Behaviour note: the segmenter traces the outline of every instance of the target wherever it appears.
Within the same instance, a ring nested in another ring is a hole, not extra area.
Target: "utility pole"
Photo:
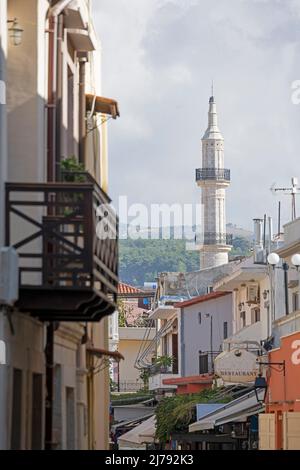
[[[214,372],[213,355],[213,318],[212,314],[208,313],[204,316],[206,316],[206,318],[210,318],[210,348],[211,366],[212,372]]]

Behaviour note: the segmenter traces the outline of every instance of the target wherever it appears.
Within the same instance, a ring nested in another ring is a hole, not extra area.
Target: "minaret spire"
[[[214,96],[211,96],[209,100],[208,122],[208,127],[203,137],[203,139],[216,139],[223,140],[223,138],[220,131],[218,127],[218,119],[216,103]]]
[[[224,140],[218,127],[217,111],[215,99],[213,95],[213,84],[212,87],[212,95],[209,100],[208,123],[208,127],[202,139],[202,168],[196,170],[196,179],[197,183],[202,189],[202,198],[201,200],[204,212],[203,229],[203,242],[200,248],[200,269],[210,268],[228,263],[228,253],[231,249],[228,237],[226,233],[225,198],[226,189],[230,183],[230,170],[224,169]]]

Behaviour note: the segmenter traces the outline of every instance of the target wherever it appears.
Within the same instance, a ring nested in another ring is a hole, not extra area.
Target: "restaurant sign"
[[[215,360],[215,374],[221,378],[225,382],[237,384],[241,384],[255,381],[255,379],[259,373],[259,366],[256,355],[244,349],[234,349],[230,351],[221,353]]]

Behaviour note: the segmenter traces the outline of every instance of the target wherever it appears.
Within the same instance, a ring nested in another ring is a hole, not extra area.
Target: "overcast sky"
[[[252,218],[264,216],[265,211],[276,218],[278,198],[271,195],[270,188],[275,181],[279,186],[290,186],[290,177],[300,175],[300,106],[291,102],[291,83],[300,78],[300,0],[94,0],[94,20],[102,45],[102,59],[103,95],[119,100],[121,119],[109,121],[110,194],[116,202],[119,195],[127,195],[130,202],[148,203],[190,203],[200,201],[200,192],[195,183],[195,168],[201,167],[201,140],[207,125],[208,101],[213,78],[219,117],[219,125],[225,140],[225,167],[232,170],[232,183],[227,192],[227,221],[248,228],[252,228]],[[281,196],[285,221],[290,219],[290,197]],[[298,203],[300,215],[300,194]]]

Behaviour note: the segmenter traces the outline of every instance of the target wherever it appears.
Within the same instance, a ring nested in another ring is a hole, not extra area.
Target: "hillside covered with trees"
[[[186,240],[163,240],[139,239],[137,240],[127,239],[125,240],[120,240],[120,259],[119,263],[120,275],[120,279],[126,283],[137,286],[142,286],[144,282],[150,281],[154,281],[160,272],[187,272],[199,270],[199,251],[194,251],[186,250]],[[233,240],[233,249],[230,255],[232,257],[249,255],[251,250],[251,240],[241,237],[235,237]]]

